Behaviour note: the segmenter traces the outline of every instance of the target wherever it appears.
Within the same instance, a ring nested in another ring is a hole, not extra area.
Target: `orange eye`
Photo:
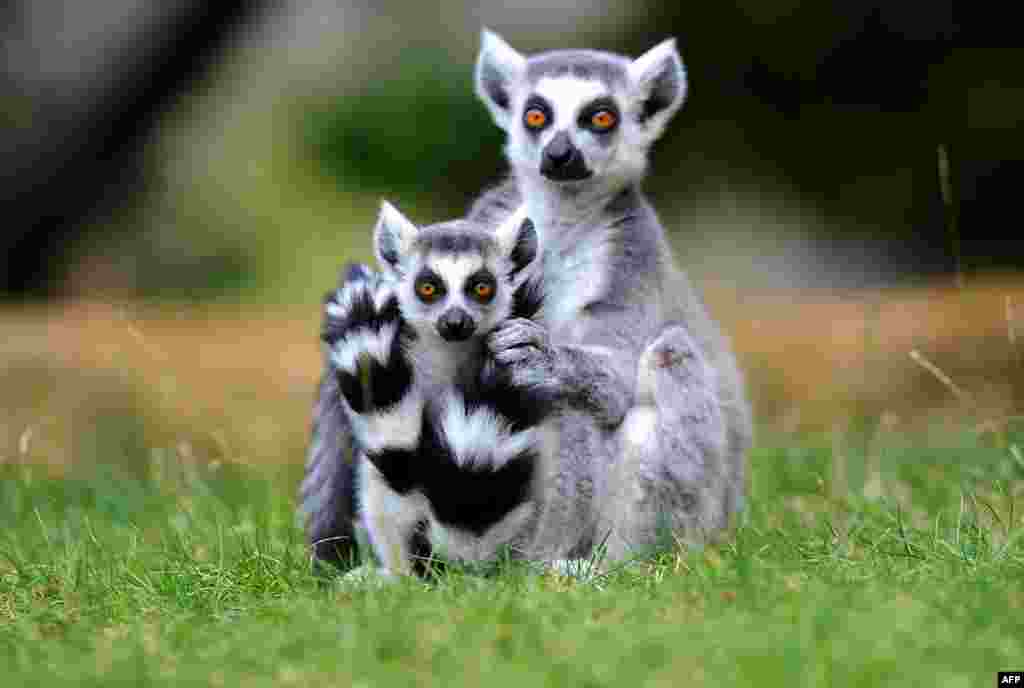
[[[480,300],[488,300],[493,296],[494,288],[492,284],[485,282],[477,282],[473,288],[473,293],[476,298]]]
[[[547,122],[547,116],[544,111],[538,108],[529,108],[524,115],[524,119],[526,126],[532,129],[538,129],[543,127]]]
[[[434,283],[427,281],[422,281],[417,286],[417,295],[423,300],[428,302],[434,300],[438,295],[438,288]]]
[[[601,110],[591,115],[591,124],[595,129],[605,131],[613,127],[617,121],[615,114],[607,110]]]

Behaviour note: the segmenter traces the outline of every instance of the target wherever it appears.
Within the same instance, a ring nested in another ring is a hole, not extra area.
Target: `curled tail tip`
[[[370,267],[365,264],[352,261],[350,261],[341,269],[338,282],[340,287],[350,282],[359,281],[372,281],[374,278],[374,273]]]

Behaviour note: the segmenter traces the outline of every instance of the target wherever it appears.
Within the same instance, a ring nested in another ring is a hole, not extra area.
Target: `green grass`
[[[113,685],[202,685],[675,686],[992,686],[996,671],[1024,666],[1024,472],[1007,445],[991,447],[971,436],[942,450],[893,442],[883,452],[885,498],[834,495],[832,450],[811,442],[754,452],[754,490],[743,526],[722,543],[697,552],[674,549],[586,582],[509,565],[490,578],[455,571],[432,583],[404,581],[382,587],[324,583],[313,576],[293,511],[297,466],[260,471],[228,465],[129,476],[112,469],[52,481],[22,466],[4,466],[0,483],[0,664],[3,686]]]

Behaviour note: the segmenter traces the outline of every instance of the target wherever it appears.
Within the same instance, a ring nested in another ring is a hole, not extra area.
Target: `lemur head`
[[[687,89],[686,74],[673,38],[666,40],[635,60],[612,53],[587,50],[558,50],[524,57],[495,34],[485,29],[475,71],[476,90],[499,126],[507,132],[506,154],[516,173],[568,186],[602,185],[614,188],[639,180],[645,172],[647,151],[683,103]]]
[[[379,265],[397,284],[399,304],[404,318],[418,334],[439,337],[448,342],[463,342],[490,331],[512,312],[516,290],[531,273],[538,251],[538,238],[532,222],[521,213],[514,214],[495,231],[464,220],[450,221],[418,228],[389,203],[383,202],[374,233],[374,249]]]

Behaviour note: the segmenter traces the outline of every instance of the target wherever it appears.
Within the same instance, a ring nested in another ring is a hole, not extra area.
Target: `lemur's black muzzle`
[[[587,167],[581,152],[572,142],[567,132],[563,131],[556,134],[543,150],[540,168],[540,173],[551,180],[560,181],[569,181],[585,179],[591,175],[591,171]]]
[[[441,315],[437,324],[437,329],[441,337],[447,341],[463,341],[467,339],[474,333],[476,325],[471,316],[463,309],[456,307],[450,309]]]

